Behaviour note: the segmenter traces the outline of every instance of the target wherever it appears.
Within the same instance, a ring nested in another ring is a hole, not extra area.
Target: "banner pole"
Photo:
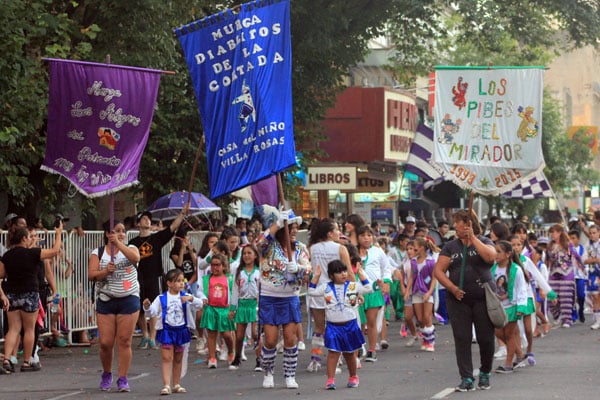
[[[188,187],[188,193],[187,200],[186,202],[188,207],[191,202],[191,193],[193,189],[193,184],[194,182],[200,155],[201,153],[202,141],[200,141],[198,145],[192,170],[191,176]]]
[[[284,219],[284,225],[283,227],[284,231],[284,235],[285,249],[287,252],[289,262],[292,261],[292,252],[290,238],[289,234],[288,221]],[[277,175],[277,182],[278,196],[279,202],[282,208],[285,208],[285,201],[282,182],[281,175],[279,172]]]
[[[114,191],[111,191],[110,195],[109,208],[109,217],[110,233],[112,234],[114,230],[114,211],[115,195]],[[114,261],[114,247],[113,243],[110,243],[110,258],[112,264]],[[111,63],[111,59],[110,54],[106,54],[106,64],[110,64]]]

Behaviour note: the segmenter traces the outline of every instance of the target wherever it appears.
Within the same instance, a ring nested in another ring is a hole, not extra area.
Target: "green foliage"
[[[163,0],[10,0],[0,10],[0,105],[0,186],[8,192],[11,209],[19,205],[33,215],[36,207],[53,211],[71,188],[65,180],[39,171],[44,152],[48,78],[43,57],[76,59],[104,63],[109,55],[112,63],[174,71],[175,75],[163,75],[149,141],[141,163],[140,182],[146,203],[169,191],[187,189],[197,149],[201,149],[193,191],[208,192],[206,160],[202,142],[202,129],[188,70],[173,28],[246,1],[227,1],[191,0],[187,1]],[[341,1],[293,0],[291,4],[293,68],[293,100],[296,143],[304,155],[304,163],[309,164],[321,155],[319,143],[323,138],[320,122],[341,88],[350,68],[365,58],[368,41],[390,30],[397,43],[396,60],[398,78],[406,82],[429,70],[436,64],[454,61],[497,64],[521,60],[523,64],[544,63],[550,55],[544,51],[546,46],[557,43],[554,26],[564,27],[573,43],[579,45],[594,42],[599,35],[598,11],[593,2],[578,1],[565,8],[560,0],[501,1],[463,0],[453,9],[446,0],[347,0]],[[286,187],[286,197],[294,195],[295,183]],[[229,199],[223,198],[220,205],[226,204]],[[560,178],[558,171],[552,178]]]

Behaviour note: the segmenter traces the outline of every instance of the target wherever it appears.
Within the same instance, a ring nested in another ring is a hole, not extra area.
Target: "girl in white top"
[[[144,299],[143,306],[146,317],[162,317],[156,319],[157,339],[161,344],[163,388],[159,391],[161,395],[167,395],[171,393],[185,393],[186,389],[179,384],[182,376],[184,352],[185,348],[191,341],[190,329],[195,329],[195,311],[202,307],[202,300],[184,291],[185,286],[184,275],[182,270],[176,268],[168,271],[165,278],[169,290],[155,298],[153,302],[148,299]],[[171,378],[174,384],[171,390]]]
[[[248,324],[251,324],[251,335],[256,344],[258,340],[257,329],[257,311],[259,291],[258,284],[260,277],[260,257],[257,249],[251,245],[242,245],[241,264],[234,277],[234,281],[231,304],[230,318],[234,318],[236,323],[236,329],[235,344],[236,348],[235,357],[229,368],[231,370],[237,370],[241,363],[243,351],[244,340]],[[256,357],[257,363],[255,369],[260,367],[259,356],[260,358],[260,349],[257,345],[256,350]]]
[[[322,297],[326,304],[326,313],[327,325],[325,333],[325,346],[329,349],[327,359],[327,377],[326,388],[331,390],[336,388],[334,378],[339,357],[342,352],[348,366],[349,376],[347,387],[354,388],[358,387],[357,364],[354,352],[360,348],[365,341],[358,323],[355,309],[358,304],[358,296],[372,291],[372,287],[364,271],[359,267],[356,271],[361,282],[354,282],[350,280],[353,274],[348,274],[348,267],[338,259],[328,263],[327,269],[330,282],[317,285],[322,272],[321,267],[317,266],[308,290],[309,297]]]
[[[111,229],[109,222],[104,224],[104,247],[93,250],[89,258],[88,267],[88,279],[96,282],[96,317],[100,340],[100,355],[103,371],[101,378],[100,389],[104,391],[110,390],[113,381],[112,370],[114,347],[118,347],[118,374],[117,387],[120,392],[129,392],[130,388],[127,379],[127,375],[132,356],[131,339],[138,317],[140,308],[139,287],[137,272],[137,264],[141,258],[137,246],[125,244],[126,231],[123,223],[115,223]]]
[[[410,241],[407,245],[407,255],[401,267],[400,286],[401,293],[404,299],[404,314],[403,325],[400,332],[401,336],[407,336],[406,328],[410,334],[410,337],[404,346],[408,347],[412,347],[418,340],[416,325],[414,321],[414,309],[412,301],[412,294],[407,287],[410,274],[411,265],[411,261],[416,255],[414,241]]]
[[[526,280],[529,282],[526,288],[527,292],[527,306],[523,316],[522,322],[525,338],[527,342],[527,351],[523,360],[519,360],[519,366],[524,366],[525,357],[528,363],[532,366],[536,363],[532,349],[533,347],[533,332],[535,328],[536,320],[532,317],[536,313],[534,288],[536,287],[541,289],[545,296],[550,301],[555,301],[557,296],[531,259],[523,254],[524,243],[518,235],[511,236],[511,244],[515,253],[520,255],[520,260],[526,274]]]
[[[362,259],[365,272],[370,281],[378,284],[379,288],[373,292],[365,295],[363,306],[365,311],[367,322],[368,350],[365,361],[370,362],[376,362],[377,358],[375,350],[379,333],[377,329],[377,318],[379,310],[384,304],[383,294],[389,293],[389,284],[382,283],[384,279],[391,279],[390,271],[388,267],[389,262],[386,254],[378,247],[374,245],[374,235],[371,228],[365,225],[357,229],[359,245],[359,252]]]
[[[422,335],[423,339],[421,350],[433,352],[434,350],[435,336],[433,322],[433,295],[437,281],[433,276],[433,271],[435,264],[434,259],[428,255],[428,240],[423,238],[415,238],[414,243],[416,257],[411,260],[411,267],[409,271],[407,290],[412,296],[412,302]]]
[[[352,272],[350,259],[346,247],[338,244],[340,232],[337,223],[331,219],[326,218],[318,221],[314,224],[311,230],[309,246],[311,258],[311,266],[313,271],[319,266],[324,269],[331,261],[337,260],[341,260],[343,264],[347,266],[348,274],[350,280],[354,280],[354,273]],[[311,340],[311,360],[307,368],[307,372],[317,372],[321,367],[322,347],[324,346],[325,318],[325,314],[326,306],[324,298],[317,296],[309,296],[307,299],[312,317],[314,321],[313,334]],[[321,285],[327,284],[330,280],[327,274],[321,274],[319,280],[318,284]]]

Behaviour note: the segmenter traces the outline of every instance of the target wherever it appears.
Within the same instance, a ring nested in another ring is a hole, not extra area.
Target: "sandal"
[[[183,387],[178,384],[173,387],[173,393],[187,393],[187,390]]]
[[[7,359],[5,359],[2,363],[2,367],[1,367],[4,372],[0,371],[0,374],[9,374],[15,371],[14,364]]]
[[[164,385],[160,392],[160,395],[167,395],[171,394],[171,389],[169,385]]]
[[[21,368],[21,372],[25,372],[38,371],[41,369],[41,365],[40,367],[39,363],[33,362],[29,362],[25,361],[22,365]]]

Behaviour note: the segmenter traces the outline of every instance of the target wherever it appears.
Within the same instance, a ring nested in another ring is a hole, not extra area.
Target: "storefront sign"
[[[418,116],[414,98],[400,93],[389,91],[385,91],[385,115],[386,121],[384,129],[384,160],[395,162],[405,162],[408,156],[414,135],[416,131]]]
[[[389,180],[376,179],[372,178],[366,173],[358,173],[357,175],[356,190],[346,192],[371,193],[375,192],[380,193],[388,193],[390,190],[390,184]]]
[[[355,190],[357,185],[357,174],[356,167],[308,167],[307,179],[305,189],[310,190]]]

